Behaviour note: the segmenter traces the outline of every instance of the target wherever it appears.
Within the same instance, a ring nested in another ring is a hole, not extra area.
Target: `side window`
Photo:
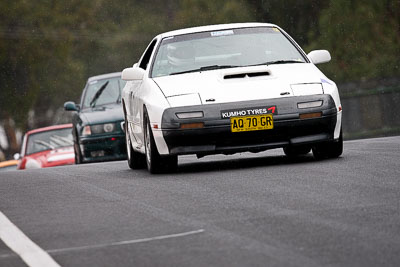
[[[150,58],[154,49],[155,45],[157,41],[158,40],[153,40],[151,44],[148,47],[140,63],[139,67],[143,69],[147,69],[148,63],[149,65]]]

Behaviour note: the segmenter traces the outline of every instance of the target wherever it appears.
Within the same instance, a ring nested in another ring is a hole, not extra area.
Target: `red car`
[[[73,145],[72,128],[72,124],[64,124],[62,125],[58,125],[41,128],[29,131],[25,134],[22,145],[21,152],[21,159],[17,169],[22,169],[43,168],[63,165],[74,164],[75,160]]]

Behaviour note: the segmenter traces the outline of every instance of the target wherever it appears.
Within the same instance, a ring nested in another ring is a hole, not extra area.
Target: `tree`
[[[82,17],[90,17],[89,3],[84,4],[79,1],[40,1],[40,3],[30,1],[17,0],[0,2],[0,9],[3,11],[0,16],[0,108],[0,116],[10,143],[10,152],[16,152],[17,148],[15,133],[15,127],[25,130],[26,128],[35,126],[28,120],[28,113],[32,110],[40,114],[59,105],[64,97],[75,97],[74,92],[71,88],[78,85],[82,66],[79,61],[74,61],[71,55],[73,48],[74,40],[78,38],[77,29],[84,26]],[[96,6],[96,1],[90,2],[90,7]]]
[[[286,1],[278,0],[248,0],[251,10],[254,15],[256,20],[260,22],[264,22],[276,24],[281,27],[287,32],[302,46],[308,44],[309,40],[309,31],[312,30],[318,32],[319,15],[321,10],[328,6],[329,0],[284,0]]]
[[[204,25],[225,23],[248,22],[254,21],[254,18],[250,12],[250,7],[246,1],[238,0],[225,1],[203,0],[180,0],[179,10],[176,12],[176,16],[174,20],[174,24],[175,28],[191,27]]]
[[[376,1],[372,0],[362,1],[335,0],[330,2],[329,7],[321,12],[318,31],[311,31],[310,36],[311,43],[307,46],[307,50],[318,49],[328,49],[332,55],[332,63],[320,66],[329,76],[338,81],[346,81],[384,77],[398,76],[400,73],[399,61],[400,63],[400,2],[388,0]]]
[[[111,2],[102,0],[84,1],[74,0],[68,1],[46,0],[32,1],[17,0],[0,2],[0,75],[0,124],[4,128],[10,145],[6,154],[10,155],[18,150],[18,144],[15,132],[17,128],[24,132],[29,129],[45,126],[59,122],[54,116],[56,110],[61,108],[66,100],[77,100],[81,93],[86,79],[90,76],[108,72],[118,71],[132,64],[139,56],[155,33],[168,27],[167,16],[163,15],[163,9],[168,8],[172,16],[174,4],[170,1],[155,0],[149,1],[124,1],[118,0]]]

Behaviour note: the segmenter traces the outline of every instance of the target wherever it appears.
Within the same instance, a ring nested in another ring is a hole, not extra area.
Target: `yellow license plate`
[[[263,115],[250,116],[236,117],[232,117],[230,118],[231,126],[231,132],[238,132],[251,131],[264,130],[273,129],[273,115],[271,114],[265,114]]]

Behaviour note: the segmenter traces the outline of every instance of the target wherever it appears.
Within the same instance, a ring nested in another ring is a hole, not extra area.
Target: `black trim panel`
[[[233,103],[213,104],[172,108],[165,109],[162,119],[162,130],[164,138],[171,154],[181,155],[184,154],[196,154],[200,155],[224,153],[229,154],[238,152],[251,151],[256,152],[272,148],[283,147],[291,145],[310,144],[332,140],[337,119],[337,112],[335,104],[330,95],[313,95],[309,96],[302,96],[263,100],[237,102]],[[236,110],[264,107],[276,106],[280,113],[274,116],[274,129],[268,130],[234,133],[231,132],[229,118],[221,119],[221,111],[236,109]],[[177,118],[176,113],[181,112],[190,112],[193,111],[203,111],[204,118],[181,119]],[[313,101],[322,100],[323,102],[322,106],[318,107],[302,109],[297,109],[297,103]],[[180,123],[194,123],[197,122],[204,122],[204,128],[198,129],[179,129]],[[303,113],[312,113],[315,112],[321,112],[322,116],[317,118],[305,119],[300,119],[299,115]]]

